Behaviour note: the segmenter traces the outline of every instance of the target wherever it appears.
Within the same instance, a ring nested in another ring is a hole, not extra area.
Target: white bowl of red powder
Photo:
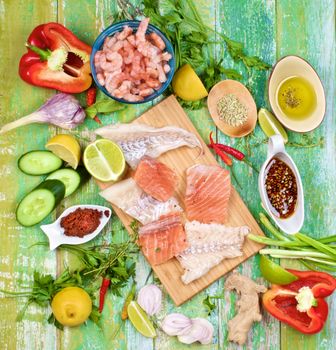
[[[50,250],[53,250],[63,244],[77,245],[85,243],[95,238],[103,229],[111,217],[112,212],[110,208],[97,205],[77,205],[67,208],[54,223],[47,225],[42,225],[41,228],[48,238],[50,246]]]

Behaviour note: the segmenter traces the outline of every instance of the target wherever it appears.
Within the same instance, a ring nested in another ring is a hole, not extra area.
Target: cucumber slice
[[[62,166],[63,162],[62,160],[50,151],[40,151],[31,151],[24,154],[19,158],[18,162],[18,166],[20,170],[26,174],[31,175],[42,175],[50,173],[58,169]]]
[[[38,223],[51,213],[64,197],[65,191],[65,187],[62,181],[56,180],[46,180],[40,184],[22,199],[17,208],[16,213],[16,218],[19,223],[23,226],[29,227],[34,225]]]
[[[67,197],[73,193],[79,186],[89,179],[90,176],[84,167],[79,167],[75,170],[71,168],[64,168],[54,171],[53,173],[49,174],[46,180],[53,179],[59,180],[63,182],[65,186],[65,197]]]

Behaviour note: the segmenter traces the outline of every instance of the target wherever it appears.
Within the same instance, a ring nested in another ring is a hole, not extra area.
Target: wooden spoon
[[[231,137],[243,137],[252,132],[255,127],[257,119],[257,110],[255,102],[252,96],[248,90],[244,85],[237,81],[233,80],[223,80],[212,87],[209,93],[207,101],[208,107],[210,114],[216,125],[223,133]],[[236,127],[231,126],[224,121],[220,119],[217,110],[217,104],[218,100],[228,94],[233,94],[239,99],[242,104],[246,106],[247,110],[247,121],[243,124]]]

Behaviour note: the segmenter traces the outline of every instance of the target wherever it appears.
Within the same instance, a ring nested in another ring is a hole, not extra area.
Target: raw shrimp
[[[129,42],[125,40],[124,43],[124,52],[125,54],[123,56],[124,62],[125,64],[129,64],[132,63],[134,56],[134,48]]]
[[[151,79],[146,80],[146,85],[147,83],[148,87],[155,88],[159,88],[157,87],[161,86],[161,84],[159,80],[150,78]]]
[[[154,33],[150,33],[149,36],[150,41],[154,44],[153,45],[160,49],[162,51],[164,50],[166,46],[164,42],[161,37],[157,34],[153,32]]]
[[[103,74],[101,73],[97,73],[97,79],[100,85],[104,86],[105,84],[105,79]]]
[[[134,47],[136,46],[136,42],[135,35],[131,35],[127,37],[127,41]]]
[[[123,31],[116,35],[117,40],[125,40],[128,36],[132,34],[133,30],[133,29],[126,25],[125,27],[124,25]]]
[[[113,71],[117,70],[121,68],[123,64],[123,57],[117,52],[111,51],[107,51],[106,56],[106,58],[109,62],[106,64],[113,66]]]
[[[160,63],[156,65],[156,68],[158,72],[158,80],[162,83],[166,81],[167,79],[166,75],[164,71],[161,63]]]
[[[112,94],[113,94],[113,91],[121,85],[123,81],[127,79],[128,77],[128,75],[124,73],[120,73],[116,75],[112,76],[108,83],[105,84],[107,90]]]
[[[105,53],[103,52],[99,57],[99,62],[100,66],[103,70],[108,72],[112,72],[120,68],[122,64],[122,58],[122,57],[118,54],[116,54],[120,56],[119,58],[118,56],[113,57],[114,62],[112,64],[112,61],[107,61],[107,58]],[[120,57],[121,57],[121,63],[120,65]],[[111,59],[111,56],[110,57]]]
[[[94,64],[96,69],[96,73],[98,74],[103,72],[103,70],[100,65],[99,60],[100,57],[102,53],[102,51],[99,51],[95,54],[94,59]]]
[[[107,85],[111,83],[113,78],[118,75],[122,73],[122,72],[121,68],[113,72],[108,72],[110,73],[106,74],[105,79],[105,84]]]
[[[132,102],[136,102],[144,100],[143,99],[143,97],[141,96],[129,93],[129,94],[124,95],[124,97],[123,98],[128,101]]]
[[[143,90],[139,89],[140,90],[139,95],[143,97],[149,96],[150,95],[154,93],[154,89],[152,88],[148,88]]]
[[[137,49],[143,56],[148,57],[151,59],[156,58],[154,57],[160,56],[160,50],[155,46],[148,42],[141,42],[137,45]]]
[[[106,37],[106,39],[104,41],[103,47],[103,51],[107,50],[113,45],[114,45],[117,40],[115,36],[113,37]]]
[[[157,69],[148,67],[147,69],[146,67],[146,72],[150,77],[154,78],[158,78],[159,74],[158,70]]]
[[[148,18],[144,18],[140,23],[136,33],[135,35],[137,43],[141,42],[145,42],[146,41],[145,34],[147,30],[148,24],[150,19]]]
[[[128,80],[124,80],[126,81],[123,81],[119,88],[115,89],[113,92],[113,96],[117,97],[118,98],[123,98],[125,95],[130,93],[131,85],[132,87],[132,82]]]
[[[163,69],[165,73],[166,73],[170,72],[171,68],[170,68],[169,64],[164,64]]]
[[[124,40],[117,40],[109,49],[116,52],[123,48],[124,44]]]

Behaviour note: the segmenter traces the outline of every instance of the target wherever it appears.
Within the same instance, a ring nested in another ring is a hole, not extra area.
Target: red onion
[[[36,111],[11,123],[7,124],[0,129],[0,134],[2,134],[18,127],[34,123],[47,123],[66,129],[70,129],[74,128],[83,122],[85,118],[85,112],[75,97],[69,94],[59,93],[49,99]]]
[[[139,291],[138,295],[137,302],[146,313],[151,316],[159,312],[161,308],[162,297],[162,293],[160,289],[155,285],[147,285],[143,287]]]

